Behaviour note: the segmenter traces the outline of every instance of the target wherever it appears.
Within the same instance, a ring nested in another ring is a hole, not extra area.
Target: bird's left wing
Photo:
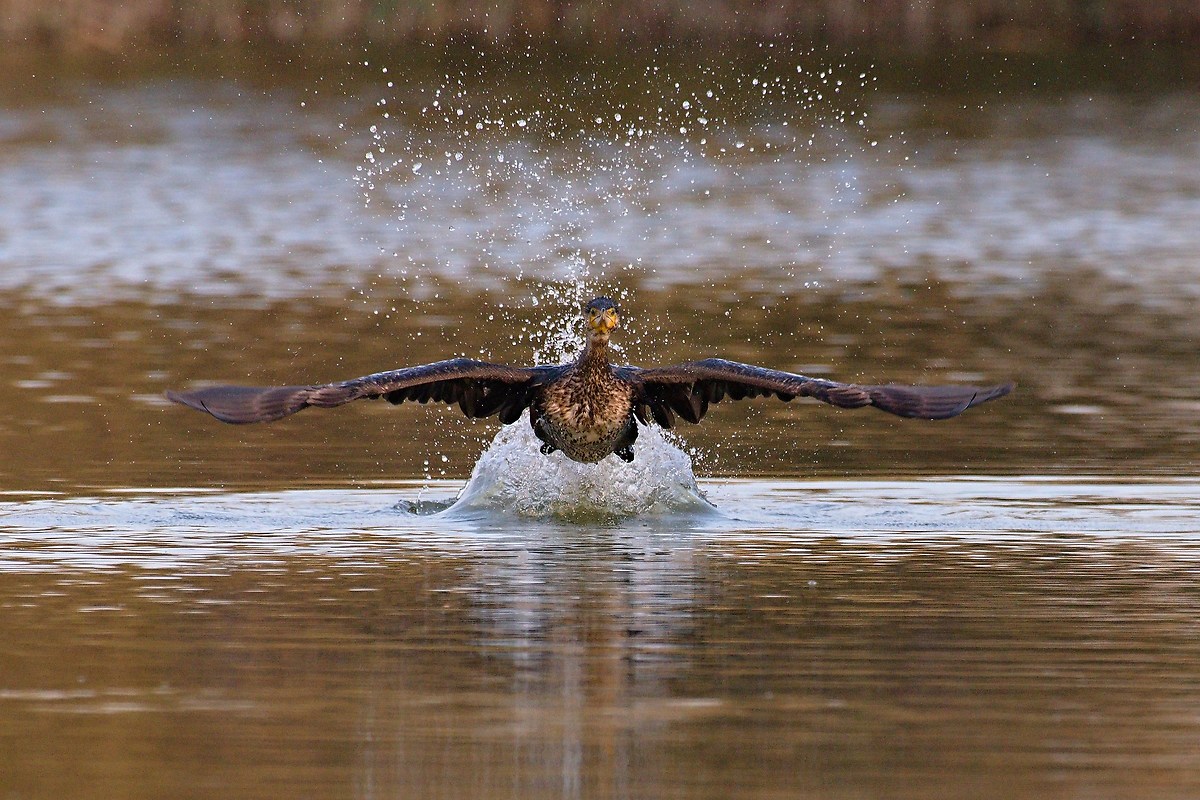
[[[859,385],[842,383],[715,358],[656,368],[621,367],[621,374],[636,386],[635,413],[644,423],[653,418],[661,427],[672,428],[676,414],[691,423],[698,423],[711,404],[725,400],[774,395],[786,402],[799,397],[810,397],[844,409],[871,406],[902,417],[929,419],[943,419],[955,416],[973,406],[1008,394],[1015,386],[1011,383],[988,387],[950,386]]]
[[[237,424],[273,421],[309,407],[334,407],[362,398],[384,398],[395,405],[411,399],[422,403],[432,401],[455,404],[469,417],[484,417],[497,414],[505,424],[515,421],[531,401],[534,389],[556,372],[556,367],[513,367],[463,358],[458,358],[430,364],[378,373],[342,382],[320,385],[267,387],[213,386],[187,392],[166,392],[170,400],[210,414],[221,421]]]

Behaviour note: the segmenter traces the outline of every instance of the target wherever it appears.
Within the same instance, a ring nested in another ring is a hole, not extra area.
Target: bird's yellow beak
[[[594,312],[589,315],[589,327],[598,332],[605,333],[609,333],[619,326],[619,315],[615,309],[609,308],[598,313]]]

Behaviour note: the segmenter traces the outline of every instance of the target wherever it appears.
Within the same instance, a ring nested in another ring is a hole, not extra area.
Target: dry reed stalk
[[[1195,0],[831,0],[719,1],[702,6],[683,0],[203,0],[0,0],[0,43],[47,49],[118,50],[136,44],[212,44],[251,45],[263,42],[310,44],[357,40],[385,43],[469,36],[499,42],[531,38],[565,43],[604,43],[618,39],[654,41],[789,37],[817,41],[890,46],[913,50],[971,44],[1027,49],[1102,41],[1194,41],[1200,37],[1200,3]]]

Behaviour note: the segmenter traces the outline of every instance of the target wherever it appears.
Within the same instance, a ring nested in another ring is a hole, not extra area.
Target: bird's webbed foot
[[[631,418],[628,423],[626,430],[619,443],[620,445],[613,452],[626,463],[631,463],[634,459],[633,445],[637,438],[638,434],[638,429],[635,421]]]
[[[535,435],[542,443],[539,448],[541,455],[549,455],[559,449],[552,443],[550,435],[545,429],[545,424],[539,415],[535,415],[534,411],[531,407],[530,423]]]

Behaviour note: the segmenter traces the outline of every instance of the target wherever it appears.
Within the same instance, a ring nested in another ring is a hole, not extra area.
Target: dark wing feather
[[[561,369],[557,367],[518,368],[461,358],[379,373],[342,382],[322,385],[267,387],[214,386],[188,392],[167,392],[168,399],[207,413],[224,422],[239,424],[277,420],[310,406],[334,407],[362,398],[384,398],[395,405],[411,399],[424,403],[432,401],[458,405],[467,417],[484,417],[498,414],[505,424],[515,421],[532,400],[534,390]]]
[[[902,417],[929,419],[943,419],[955,416],[973,406],[1008,394],[1015,386],[1011,383],[987,387],[961,386],[906,386],[896,385],[866,386],[841,383],[714,358],[659,368],[621,367],[620,373],[638,387],[634,411],[644,423],[652,418],[662,427],[671,428],[677,415],[692,423],[700,422],[710,403],[773,395],[787,402],[797,397],[810,397],[841,408],[872,406]]]

